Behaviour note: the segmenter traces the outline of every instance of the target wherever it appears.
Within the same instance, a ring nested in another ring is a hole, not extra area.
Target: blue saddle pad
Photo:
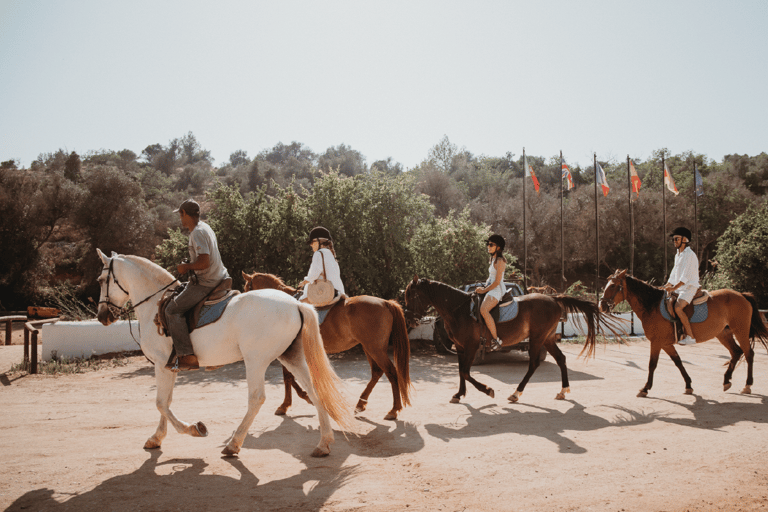
[[[704,321],[708,318],[708,302],[704,302],[704,303],[694,306],[694,312],[690,320],[691,323],[700,323]],[[667,310],[666,305],[664,299],[660,303],[660,311],[664,319],[670,322],[674,322],[672,318]]]
[[[233,294],[223,300],[214,304],[209,305],[205,305],[201,308],[199,320],[196,329],[214,322],[220,318],[229,302],[237,294]]]
[[[318,314],[319,324],[322,324],[331,309],[332,308],[328,308],[328,309],[317,311]]]
[[[518,298],[516,297],[510,302],[504,303],[499,306],[499,318],[497,323],[501,323],[509,321],[515,319],[518,314],[519,310]],[[470,313],[473,318],[477,319],[474,310],[474,301],[470,301]]]

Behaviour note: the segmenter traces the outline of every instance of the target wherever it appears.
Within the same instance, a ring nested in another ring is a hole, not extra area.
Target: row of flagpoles
[[[628,197],[630,225],[630,242],[629,246],[630,274],[634,271],[634,238],[633,205],[632,193],[635,193],[635,199],[639,198],[640,190],[642,184],[631,159],[627,154]],[[599,227],[597,190],[598,184],[604,196],[607,196],[610,190],[604,171],[598,162],[594,153],[595,193],[595,225],[596,241],[595,246],[596,268],[595,293],[599,296]],[[564,224],[563,213],[564,191],[575,188],[570,170],[563,158],[561,150],[560,155],[560,163],[562,175],[560,219],[561,233],[561,286],[565,283],[564,244]],[[663,156],[662,157],[663,180],[662,195],[663,213],[664,259],[665,279],[668,271],[667,250],[666,199],[666,189],[678,196],[678,190]],[[703,194],[703,181],[694,161],[694,227],[693,231],[696,241],[696,253],[698,251],[697,198]],[[523,275],[525,288],[527,289],[527,268],[526,203],[526,187],[523,185],[523,228],[524,250]],[[535,191],[539,193],[540,185],[533,168],[528,162],[523,148],[524,177],[532,180]]]

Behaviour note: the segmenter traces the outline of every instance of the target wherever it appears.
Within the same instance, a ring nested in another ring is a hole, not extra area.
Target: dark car
[[[433,340],[436,351],[441,354],[456,354],[455,346],[448,336],[444,326],[442,318],[438,316],[435,322],[434,327]],[[528,338],[512,346],[503,347],[499,352],[509,352],[514,351],[528,352],[529,346]],[[518,282],[505,282],[505,286],[512,296],[520,296],[524,295],[523,289]],[[459,288],[463,291],[469,293],[480,287],[484,286],[485,282],[473,282]],[[483,352],[479,350],[476,356],[475,363],[480,362],[483,357]],[[546,356],[546,350],[541,355],[542,361]]]

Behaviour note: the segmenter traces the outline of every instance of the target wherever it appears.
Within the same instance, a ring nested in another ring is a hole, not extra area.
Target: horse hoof
[[[365,407],[363,406],[357,405],[359,406],[356,406],[354,411],[355,413],[356,414],[361,413],[365,411]]]
[[[390,411],[384,418],[384,420],[397,420],[397,413],[395,412]]]
[[[686,388],[684,394],[688,395],[692,395],[693,393],[693,389],[691,388]]]
[[[318,447],[312,452],[311,456],[316,458],[325,457],[329,455],[331,451],[327,450],[324,450]]]
[[[197,423],[193,425],[194,429],[191,435],[195,437],[207,437],[208,433],[207,428],[202,422],[197,422]]]
[[[281,406],[279,407],[278,407],[274,414],[280,416],[286,415],[288,408],[288,407]]]
[[[451,398],[450,403],[451,403],[455,404],[460,403],[460,398],[456,397],[452,397],[454,398]]]
[[[723,389],[724,391],[728,391],[732,386],[731,382],[726,384],[724,384]]]
[[[564,400],[565,398],[565,397],[564,393],[561,392],[557,394],[555,398],[557,400]]]
[[[493,389],[489,389],[488,394],[491,398],[495,398],[495,394]]]
[[[229,457],[233,457],[237,455],[239,451],[239,448],[233,448],[228,445],[221,452],[224,456]]]
[[[144,449],[159,449],[161,445],[161,443],[154,440],[150,438],[146,442],[144,446]]]
[[[513,394],[508,397],[508,401],[511,403],[517,403],[519,400],[519,398]]]
[[[743,390],[742,389],[741,394],[751,394],[751,386],[745,386]]]
[[[637,397],[639,397],[643,398],[648,396],[648,392],[643,390],[641,390],[637,395]]]

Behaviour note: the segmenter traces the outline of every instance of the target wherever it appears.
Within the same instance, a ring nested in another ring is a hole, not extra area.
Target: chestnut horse
[[[498,335],[505,346],[514,345],[529,337],[529,369],[513,394],[507,399],[511,402],[517,402],[526,385],[540,363],[542,350],[548,351],[556,361],[561,371],[562,389],[555,398],[562,400],[570,390],[565,356],[556,344],[555,332],[563,313],[583,313],[588,327],[586,341],[580,355],[586,351],[588,356],[593,354],[597,332],[607,328],[613,334],[620,332],[619,319],[610,315],[601,315],[597,304],[577,298],[560,295],[530,294],[517,298],[519,311],[514,319],[497,324]],[[415,277],[408,285],[405,292],[406,308],[418,317],[423,317],[429,305],[433,306],[443,320],[447,334],[455,344],[458,356],[460,381],[459,391],[452,397],[451,403],[459,403],[461,398],[466,395],[466,380],[482,392],[494,398],[494,390],[470,377],[470,368],[480,344],[481,335],[489,339],[485,322],[477,322],[470,314],[469,304],[471,298],[469,294],[443,283]],[[580,323],[580,316],[575,316],[576,322]]]
[[[746,386],[741,393],[750,394],[753,381],[754,341],[758,340],[767,348],[768,332],[760,316],[754,295],[727,289],[722,289],[710,292],[711,299],[707,301],[708,315],[705,321],[690,324],[695,338],[699,343],[716,337],[729,351],[731,358],[724,376],[724,392],[731,387],[731,377],[737,362],[744,354],[748,365]],[[600,300],[601,311],[608,311],[626,299],[642,323],[645,335],[651,343],[651,350],[648,380],[637,396],[646,397],[653,384],[653,377],[661,349],[666,352],[681,372],[685,382],[685,394],[693,394],[692,382],[684,367],[675,347],[674,325],[663,317],[660,311],[661,303],[665,294],[664,290],[627,274],[627,270],[616,271],[609,279]]]
[[[386,374],[392,388],[393,398],[393,407],[385,417],[386,420],[395,420],[404,406],[410,405],[409,391],[411,386],[409,371],[410,345],[403,310],[397,302],[365,295],[348,298],[343,298],[333,306],[320,326],[320,330],[326,352],[330,354],[340,353],[360,344],[370,364],[372,375],[370,380],[360,397],[355,410],[360,413],[366,409],[368,398],[382,374]],[[287,285],[278,277],[271,274],[255,273],[251,275],[242,272],[245,283],[245,292],[268,288],[277,289],[294,296],[298,290]],[[292,403],[292,385],[301,397],[306,399],[301,388],[296,385],[292,375],[284,367],[285,389],[285,400],[275,413],[279,415],[285,414]],[[391,340],[393,346],[395,365],[389,358],[387,352]]]

